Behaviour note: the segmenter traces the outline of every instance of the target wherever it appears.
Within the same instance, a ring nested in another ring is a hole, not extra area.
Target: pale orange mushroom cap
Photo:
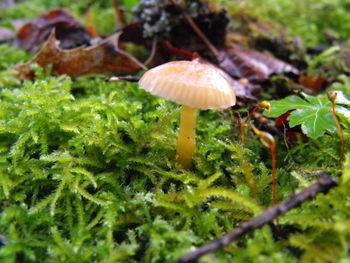
[[[141,88],[151,93],[173,101],[179,104],[185,105],[193,108],[204,109],[224,109],[236,104],[236,98],[234,90],[227,76],[223,71],[216,67],[207,63],[202,63],[195,60],[193,61],[176,61],[166,63],[151,69],[145,73],[139,82],[140,88]]]

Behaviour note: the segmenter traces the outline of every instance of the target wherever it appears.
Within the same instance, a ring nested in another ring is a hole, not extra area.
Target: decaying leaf
[[[69,49],[84,45],[89,45],[91,37],[81,23],[76,20],[66,9],[56,9],[42,15],[38,18],[27,23],[20,28],[17,34],[17,42],[18,46],[26,50],[33,52],[37,51],[40,47],[48,38],[52,30],[55,28],[57,38],[60,42],[60,47],[64,49]]]
[[[268,69],[268,75],[275,74],[286,73],[288,72],[293,73],[296,75],[300,74],[299,73],[298,69],[297,69],[291,65],[272,56],[255,50],[249,50],[251,51],[247,51],[247,53],[250,58],[255,60],[265,65]]]
[[[15,32],[9,29],[4,27],[0,27],[0,43],[3,42],[9,41],[15,38]]]
[[[263,53],[253,50],[245,51],[238,48],[232,48],[234,47],[224,50],[220,50],[218,58],[219,62],[219,66],[227,72],[232,76],[239,78],[246,78],[251,81],[256,82],[261,82],[267,80],[271,74],[276,74],[280,73],[291,72],[298,75],[298,70],[292,66],[278,59]]]
[[[50,65],[52,65],[52,74],[65,74],[72,76],[95,73],[110,73],[115,74],[134,73],[144,67],[141,63],[124,51],[118,48],[118,40],[121,33],[118,33],[107,38],[98,44],[87,48],[81,47],[69,50],[63,50],[59,47],[53,30],[48,40],[40,51],[33,59],[26,63],[15,66],[15,68],[19,73],[19,77],[23,79],[32,79],[34,73],[31,67],[31,65],[35,63],[43,67]]]
[[[232,84],[235,89],[236,95],[238,99],[240,102],[249,101],[253,101],[257,102],[257,100],[256,95],[260,93],[262,89],[261,86],[250,82],[249,80],[244,78],[237,80],[233,79],[233,84]]]
[[[310,89],[312,93],[313,92],[317,92],[321,90],[321,89],[324,85],[326,81],[326,80],[324,77],[320,76],[301,75],[299,78],[299,80],[300,84],[304,86],[306,89]]]

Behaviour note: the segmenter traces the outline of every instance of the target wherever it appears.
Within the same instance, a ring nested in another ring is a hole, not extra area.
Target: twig
[[[157,41],[157,36],[153,39],[152,44],[152,46],[150,54],[146,61],[143,63],[145,66],[149,66],[147,65],[150,64],[154,58],[156,53],[158,40]]]
[[[337,185],[337,182],[331,177],[329,175],[323,174],[317,182],[305,189],[299,193],[294,195],[287,200],[279,204],[268,209],[263,213],[247,222],[244,223],[239,227],[219,238],[185,255],[173,263],[192,263],[197,261],[200,257],[204,255],[215,251],[227,245],[248,233],[256,229],[260,228],[266,224],[272,221],[280,215],[285,213],[290,210],[298,206],[304,202],[315,197],[319,193],[327,193],[329,190]]]
[[[114,77],[110,77],[105,80],[108,81],[113,81],[111,82],[116,81],[114,82],[122,81],[133,82],[137,82],[141,79],[140,78],[139,76],[112,76]]]
[[[176,0],[171,0],[172,4],[173,4],[180,7],[183,16],[192,29],[194,30],[197,35],[206,45],[215,57],[218,57],[219,53],[219,52],[216,48],[209,40],[202,31],[197,25],[189,14],[187,14],[185,10],[181,8],[181,7],[177,2]]]

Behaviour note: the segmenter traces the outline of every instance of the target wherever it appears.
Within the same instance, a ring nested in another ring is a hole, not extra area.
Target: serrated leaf
[[[321,136],[328,130],[332,130],[336,125],[331,112],[330,111],[330,107],[325,107],[321,104],[320,107],[307,107],[293,111],[288,118],[290,127],[295,127],[293,126],[301,125],[301,130],[302,128],[303,133],[310,137],[310,138],[315,139]]]
[[[265,111],[265,116],[272,117],[277,117],[290,110],[299,109],[297,108],[307,107],[309,103],[298,96],[293,95],[280,100],[274,100],[270,101],[271,107],[270,111],[266,113]]]
[[[335,103],[338,104],[346,105],[349,106],[350,104],[350,100],[346,98],[343,92],[344,91],[336,91],[337,96],[336,97]]]
[[[336,106],[336,112],[339,117],[339,115],[341,116],[349,122],[350,122],[350,110],[342,106]]]
[[[288,111],[292,111],[287,119],[289,122],[290,128],[301,124],[302,132],[311,138],[315,139],[323,135],[327,131],[332,130],[336,128],[336,124],[334,119],[332,115],[331,107],[331,103],[329,99],[325,96],[318,96],[316,97],[301,93],[305,99],[305,100],[297,96],[293,95],[285,98],[281,100],[275,100],[270,102],[271,106],[270,112],[266,113],[266,116],[273,117],[279,116]]]

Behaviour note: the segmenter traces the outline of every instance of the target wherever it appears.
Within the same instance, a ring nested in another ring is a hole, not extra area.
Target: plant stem
[[[190,169],[192,161],[192,157],[196,147],[195,131],[196,127],[196,121],[197,109],[182,105],[181,111],[180,128],[179,133],[179,137],[177,145],[176,162],[182,165],[186,169]]]
[[[245,146],[245,129],[254,113],[260,108],[266,110],[270,111],[271,107],[270,103],[266,101],[261,101],[250,111],[244,122],[241,126],[241,138],[243,146]]]
[[[276,165],[276,148],[275,144],[271,144],[270,147],[271,154],[272,170],[272,201],[273,205],[277,205],[277,195],[276,197],[277,190],[277,186]]]
[[[277,169],[276,160],[276,144],[274,139],[272,135],[267,132],[258,130],[252,123],[251,126],[253,130],[260,140],[262,144],[266,147],[270,149],[271,154],[272,170],[272,203],[273,205],[277,205],[277,182],[276,167]]]
[[[335,101],[337,94],[336,92],[331,93],[330,91],[327,95],[331,102],[332,108],[331,106],[332,112],[332,114],[337,126],[338,132],[339,135],[341,140],[340,157],[338,161],[338,166],[341,167],[343,159],[344,159],[345,145],[345,141],[343,131],[338,118],[336,114],[335,107]]]
[[[259,107],[259,105],[256,105],[249,113],[245,120],[241,126],[241,140],[244,147],[245,145],[245,129],[250,120],[252,116],[256,111]]]

